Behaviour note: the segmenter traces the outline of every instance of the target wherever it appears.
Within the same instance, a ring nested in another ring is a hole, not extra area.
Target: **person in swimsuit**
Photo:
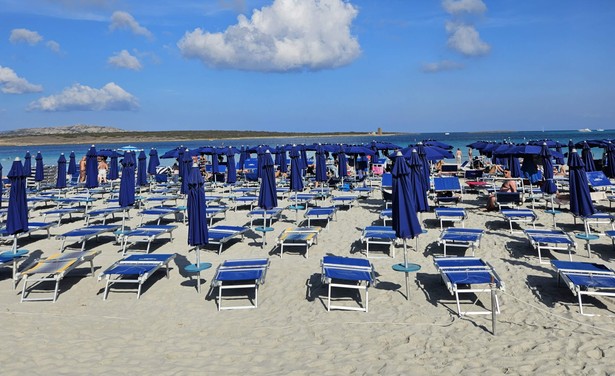
[[[516,181],[512,179],[511,172],[509,169],[504,169],[504,178],[506,179],[502,184],[501,188],[498,190],[501,192],[517,192],[517,186]],[[496,196],[493,194],[489,194],[487,201],[487,211],[492,211],[497,209],[496,204]]]

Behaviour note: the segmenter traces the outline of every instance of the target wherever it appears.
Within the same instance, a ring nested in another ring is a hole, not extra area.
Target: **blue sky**
[[[173,1],[151,0],[0,0],[0,129],[86,124],[114,126],[128,130],[216,129],[295,131],[373,131],[382,126],[384,131],[415,132],[615,128],[615,42],[615,0],[524,0],[353,0],[191,0]]]

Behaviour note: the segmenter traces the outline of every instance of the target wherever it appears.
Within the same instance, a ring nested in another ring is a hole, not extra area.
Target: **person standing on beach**
[[[103,158],[99,158],[98,163],[98,180],[99,184],[108,182],[107,181],[107,175],[108,165],[104,159]]]
[[[470,146],[468,149],[468,161],[471,162],[472,162],[473,152],[473,150]]]
[[[457,147],[456,156],[456,161],[458,168],[461,164],[462,158],[462,152],[459,147],[458,149]]]
[[[86,181],[86,164],[87,160],[86,156],[83,156],[79,164],[79,182],[83,182],[82,183]]]

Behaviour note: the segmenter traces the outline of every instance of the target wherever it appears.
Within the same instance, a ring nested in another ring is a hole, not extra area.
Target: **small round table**
[[[401,272],[405,273],[406,291],[406,299],[409,300],[408,279],[409,278],[408,274],[411,272],[415,272],[421,269],[421,266],[417,264],[411,263],[404,264],[404,263],[393,264],[392,268],[394,271]]]
[[[197,292],[201,293],[200,292],[200,287],[201,283],[200,280],[200,272],[207,269],[211,268],[212,264],[207,262],[203,262],[205,263],[195,264],[191,264],[187,265],[184,269],[185,272],[191,274],[197,274]]]
[[[545,210],[545,213],[550,214],[552,215],[553,221],[553,227],[556,228],[556,216],[557,214],[561,214],[561,211],[559,210],[553,209],[552,209]]]
[[[599,236],[594,234],[582,233],[577,233],[576,235],[575,233],[575,238],[586,241],[586,247],[588,254],[588,258],[591,258],[591,254],[590,243],[593,240],[598,240]]]
[[[266,242],[266,233],[274,230],[274,228],[270,227],[269,227],[260,226],[255,228],[255,231],[263,233],[262,234],[263,241],[262,244],[263,249],[264,247],[267,243]]]

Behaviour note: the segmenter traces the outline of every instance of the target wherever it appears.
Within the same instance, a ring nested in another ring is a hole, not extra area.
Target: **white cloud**
[[[135,110],[139,107],[137,99],[131,94],[127,92],[115,83],[111,82],[99,89],[92,88],[78,83],[65,89],[61,93],[41,98],[29,104],[28,110],[33,111],[45,111],[49,112],[58,111],[126,111]]]
[[[17,29],[13,29],[9,38],[9,41],[14,44],[22,42],[27,43],[31,45],[35,45],[44,39],[38,32],[33,31],[23,28],[19,28]]]
[[[428,63],[423,64],[422,71],[428,73],[435,73],[443,71],[464,69],[464,64],[448,60],[443,60],[443,61]]]
[[[481,40],[479,33],[473,26],[455,22],[447,22],[446,26],[446,30],[449,34],[448,43],[449,48],[451,48],[467,56],[478,56],[488,54],[491,48],[490,45]]]
[[[357,58],[361,52],[357,39],[350,32],[352,22],[359,12],[352,4],[342,0],[274,0],[273,4],[254,11],[250,19],[240,14],[237,24],[228,27],[224,32],[210,33],[198,28],[191,32],[186,32],[184,36],[177,44],[183,56],[187,58],[195,58],[212,67],[260,71],[318,70],[339,67],[349,64]]]
[[[50,40],[46,42],[46,44],[47,48],[56,53],[60,53],[61,51],[60,45],[58,42],[51,40]]]
[[[43,89],[41,85],[35,85],[30,83],[25,79],[17,76],[17,75],[11,68],[0,66],[0,89],[3,93],[10,94],[20,94],[37,92],[41,92]]]
[[[138,58],[132,55],[126,50],[123,50],[108,58],[108,62],[109,64],[116,67],[134,70],[142,70],[142,65],[138,59]]]
[[[450,13],[455,15],[464,13],[473,14],[482,14],[486,12],[487,8],[482,0],[443,0],[442,4],[446,12]]]
[[[132,31],[134,34],[144,36],[151,39],[153,36],[151,32],[146,28],[142,26],[136,21],[132,15],[126,12],[122,11],[115,11],[112,15],[111,19],[111,23],[109,27],[110,30],[113,31],[117,29],[126,29]]]

